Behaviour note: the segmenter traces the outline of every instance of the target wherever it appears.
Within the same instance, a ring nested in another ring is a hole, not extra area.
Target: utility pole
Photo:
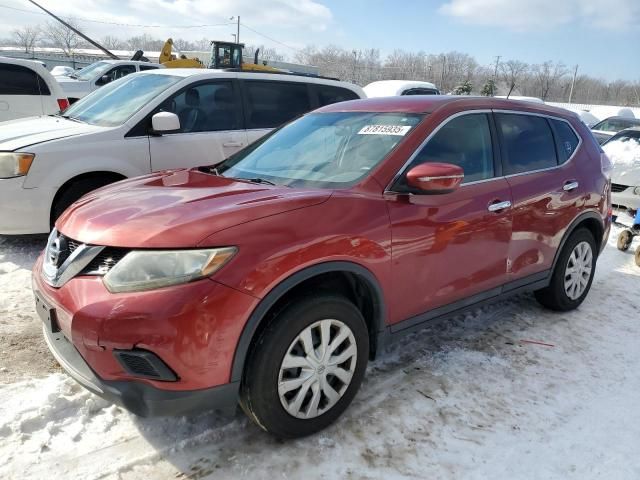
[[[569,104],[571,104],[572,100],[573,93],[579,65],[576,65],[575,68],[570,89]]]
[[[234,35],[236,43],[240,43],[240,16],[237,16],[237,33]],[[230,20],[234,20],[236,17],[234,16],[233,16],[228,19]]]
[[[441,80],[440,87],[441,91],[444,91],[444,80],[446,64],[446,56],[447,55],[443,54],[443,61],[441,75]]]
[[[491,96],[495,96],[495,89],[497,82],[497,74],[500,58],[501,60],[501,55],[495,56],[496,60],[494,72],[493,83],[491,89]]]
[[[57,16],[34,1],[33,0],[29,0],[32,4],[39,8],[64,25],[64,26],[78,35],[88,42],[102,51],[108,56],[113,59],[120,59],[118,57],[107,49],[90,38],[77,29],[73,27],[63,20]],[[75,59],[74,64],[75,66]]]

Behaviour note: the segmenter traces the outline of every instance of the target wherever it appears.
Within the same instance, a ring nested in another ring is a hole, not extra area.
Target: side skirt
[[[453,317],[463,312],[488,304],[503,300],[517,294],[536,290],[547,287],[551,279],[551,270],[546,270],[506,284],[501,286],[429,311],[394,324],[389,326],[378,335],[378,351],[382,351],[386,345],[405,335],[423,329],[426,323],[435,320],[441,320]]]

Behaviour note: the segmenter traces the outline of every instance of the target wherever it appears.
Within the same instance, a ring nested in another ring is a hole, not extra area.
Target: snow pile
[[[633,167],[634,168],[640,169],[640,141],[633,138],[626,138],[622,140],[618,140],[608,143],[602,147],[604,151],[611,160],[615,166]]]
[[[63,374],[0,386],[0,479],[90,479],[231,478],[341,478],[399,479],[404,478],[543,478],[547,479],[640,478],[640,457],[636,454],[640,435],[640,387],[639,310],[640,270],[634,264],[632,254],[614,250],[616,230],[599,262],[594,286],[584,305],[576,312],[554,313],[541,309],[529,295],[476,310],[451,320],[434,324],[394,344],[370,366],[360,393],[340,421],[319,435],[283,443],[262,432],[241,415],[223,421],[207,414],[175,418],[140,419],[89,394]]]

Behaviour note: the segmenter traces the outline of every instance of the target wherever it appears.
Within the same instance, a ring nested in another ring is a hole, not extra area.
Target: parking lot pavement
[[[363,387],[341,420],[316,436],[282,443],[263,433],[240,414],[229,420],[215,419],[208,415],[174,418],[140,419],[91,395],[61,373],[53,373],[44,351],[30,352],[35,369],[23,368],[0,387],[0,478],[90,479],[95,478],[141,479],[156,478],[526,478],[589,479],[640,478],[640,460],[637,449],[640,427],[639,395],[640,389],[640,321],[640,269],[634,265],[633,255],[615,250],[615,230],[601,259],[591,293],[578,311],[560,314],[545,311],[528,295],[476,310],[452,320],[435,324],[394,344],[370,366]],[[32,310],[28,269],[42,244],[30,240],[24,243],[0,239],[0,310],[3,336],[15,327],[14,339],[39,332]],[[30,350],[28,344],[3,342],[3,363],[7,352]]]

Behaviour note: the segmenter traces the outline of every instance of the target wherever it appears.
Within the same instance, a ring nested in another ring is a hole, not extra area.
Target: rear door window
[[[487,114],[478,113],[476,114],[466,114],[455,118],[444,124],[418,153],[409,167],[410,169],[417,165],[427,162],[434,162],[454,164],[461,167],[464,172],[463,184],[488,179],[494,177],[494,170],[493,151],[491,135]]]
[[[315,86],[318,96],[319,105],[322,106],[349,100],[355,100],[361,98],[356,93],[348,89],[334,86],[316,84]]]
[[[140,65],[139,67],[140,71],[153,70],[160,68],[158,66],[148,65]]]
[[[563,163],[571,157],[577,148],[579,143],[579,139],[575,132],[567,122],[565,121],[553,119],[554,120],[550,120],[554,128],[559,148],[561,163]]]
[[[495,116],[498,130],[502,145],[503,170],[505,175],[518,174],[558,166],[555,141],[549,123],[545,117],[523,114],[511,114],[497,113]]]
[[[245,89],[246,119],[247,129],[275,128],[311,110],[310,98],[307,84],[290,82],[268,81],[249,80],[244,82]]]
[[[26,67],[20,65],[4,64],[0,64],[0,95],[50,95],[50,91],[45,81],[34,71]]]

